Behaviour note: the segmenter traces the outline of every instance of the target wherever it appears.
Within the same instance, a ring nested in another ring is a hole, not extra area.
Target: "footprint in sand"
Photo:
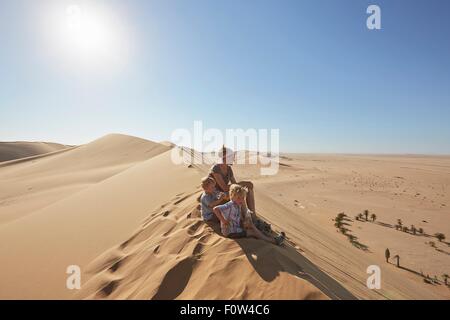
[[[212,233],[208,233],[204,235],[198,239],[198,242],[204,245],[208,244],[211,242],[209,241],[212,236]]]
[[[187,199],[189,196],[190,195],[187,195],[175,201],[173,204],[176,205]]]
[[[188,228],[188,234],[191,235],[192,235],[197,232],[197,231],[200,227],[200,226],[204,225],[203,221],[198,221],[192,225]]]
[[[201,253],[202,249],[206,246],[204,244],[199,242],[199,243],[196,244],[193,250],[192,255],[195,256],[199,257],[202,253],[202,251]]]
[[[121,249],[125,249],[131,240],[129,239],[125,241],[119,245],[120,250]]]
[[[192,211],[187,214],[186,218],[188,219],[192,219],[199,218],[201,217],[200,206],[199,204],[197,207],[192,210]]]
[[[120,282],[119,280],[114,280],[110,282],[105,284],[100,290],[99,294],[104,297],[106,297],[108,296],[116,289]]]
[[[172,226],[163,234],[163,237],[166,237],[171,234],[171,232],[175,229],[176,225],[176,224]]]
[[[117,261],[107,270],[109,270],[113,273],[117,271],[123,263],[123,260],[122,259]]]

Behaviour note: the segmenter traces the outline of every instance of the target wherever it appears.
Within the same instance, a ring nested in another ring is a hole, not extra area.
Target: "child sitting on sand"
[[[208,176],[202,179],[201,185],[204,191],[200,197],[201,209],[201,213],[204,221],[214,221],[218,222],[217,218],[213,212],[213,208],[218,205],[225,202],[227,199],[225,194],[220,192],[216,191],[216,184],[214,179]]]
[[[224,204],[214,207],[213,211],[221,223],[221,230],[223,235],[230,238],[254,237],[258,239],[264,240],[274,244],[281,245],[284,240],[284,233],[274,238],[267,236],[255,227],[252,221],[252,212],[248,210],[245,204],[245,199],[248,191],[243,187],[236,184],[230,185],[230,201]]]

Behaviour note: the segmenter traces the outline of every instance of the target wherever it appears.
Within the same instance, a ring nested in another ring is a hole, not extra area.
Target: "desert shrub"
[[[442,233],[435,233],[434,236],[441,242],[446,239],[445,235]]]

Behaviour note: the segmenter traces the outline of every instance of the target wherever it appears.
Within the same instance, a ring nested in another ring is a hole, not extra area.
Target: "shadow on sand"
[[[303,279],[315,286],[331,299],[336,300],[357,300],[357,298],[340,284],[321,270],[304,256],[288,242],[279,247],[261,240],[249,238],[242,238],[233,240],[239,244],[246,256],[248,260],[262,279],[267,282],[273,281],[282,272],[286,272]],[[220,235],[220,227],[218,223],[207,223],[213,230]]]
[[[389,262],[386,263],[393,265],[398,268],[409,272],[423,279],[425,283],[433,285],[440,285],[445,284],[440,281],[432,278],[427,275],[426,277],[423,273],[401,265],[396,266],[398,265],[389,261]]]

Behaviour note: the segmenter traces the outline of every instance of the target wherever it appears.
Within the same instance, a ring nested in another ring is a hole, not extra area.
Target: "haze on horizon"
[[[169,140],[172,132],[179,128],[193,129],[194,121],[201,120],[206,128],[280,129],[280,148],[282,152],[406,154],[450,154],[450,45],[447,19],[450,3],[442,0],[422,1],[351,0],[337,1],[220,1],[192,0],[155,1],[19,0],[0,2],[0,141],[48,141],[72,145],[87,143],[109,133],[122,133],[156,141]],[[382,30],[372,32],[366,28],[366,9],[370,3],[379,5],[382,12]]]

